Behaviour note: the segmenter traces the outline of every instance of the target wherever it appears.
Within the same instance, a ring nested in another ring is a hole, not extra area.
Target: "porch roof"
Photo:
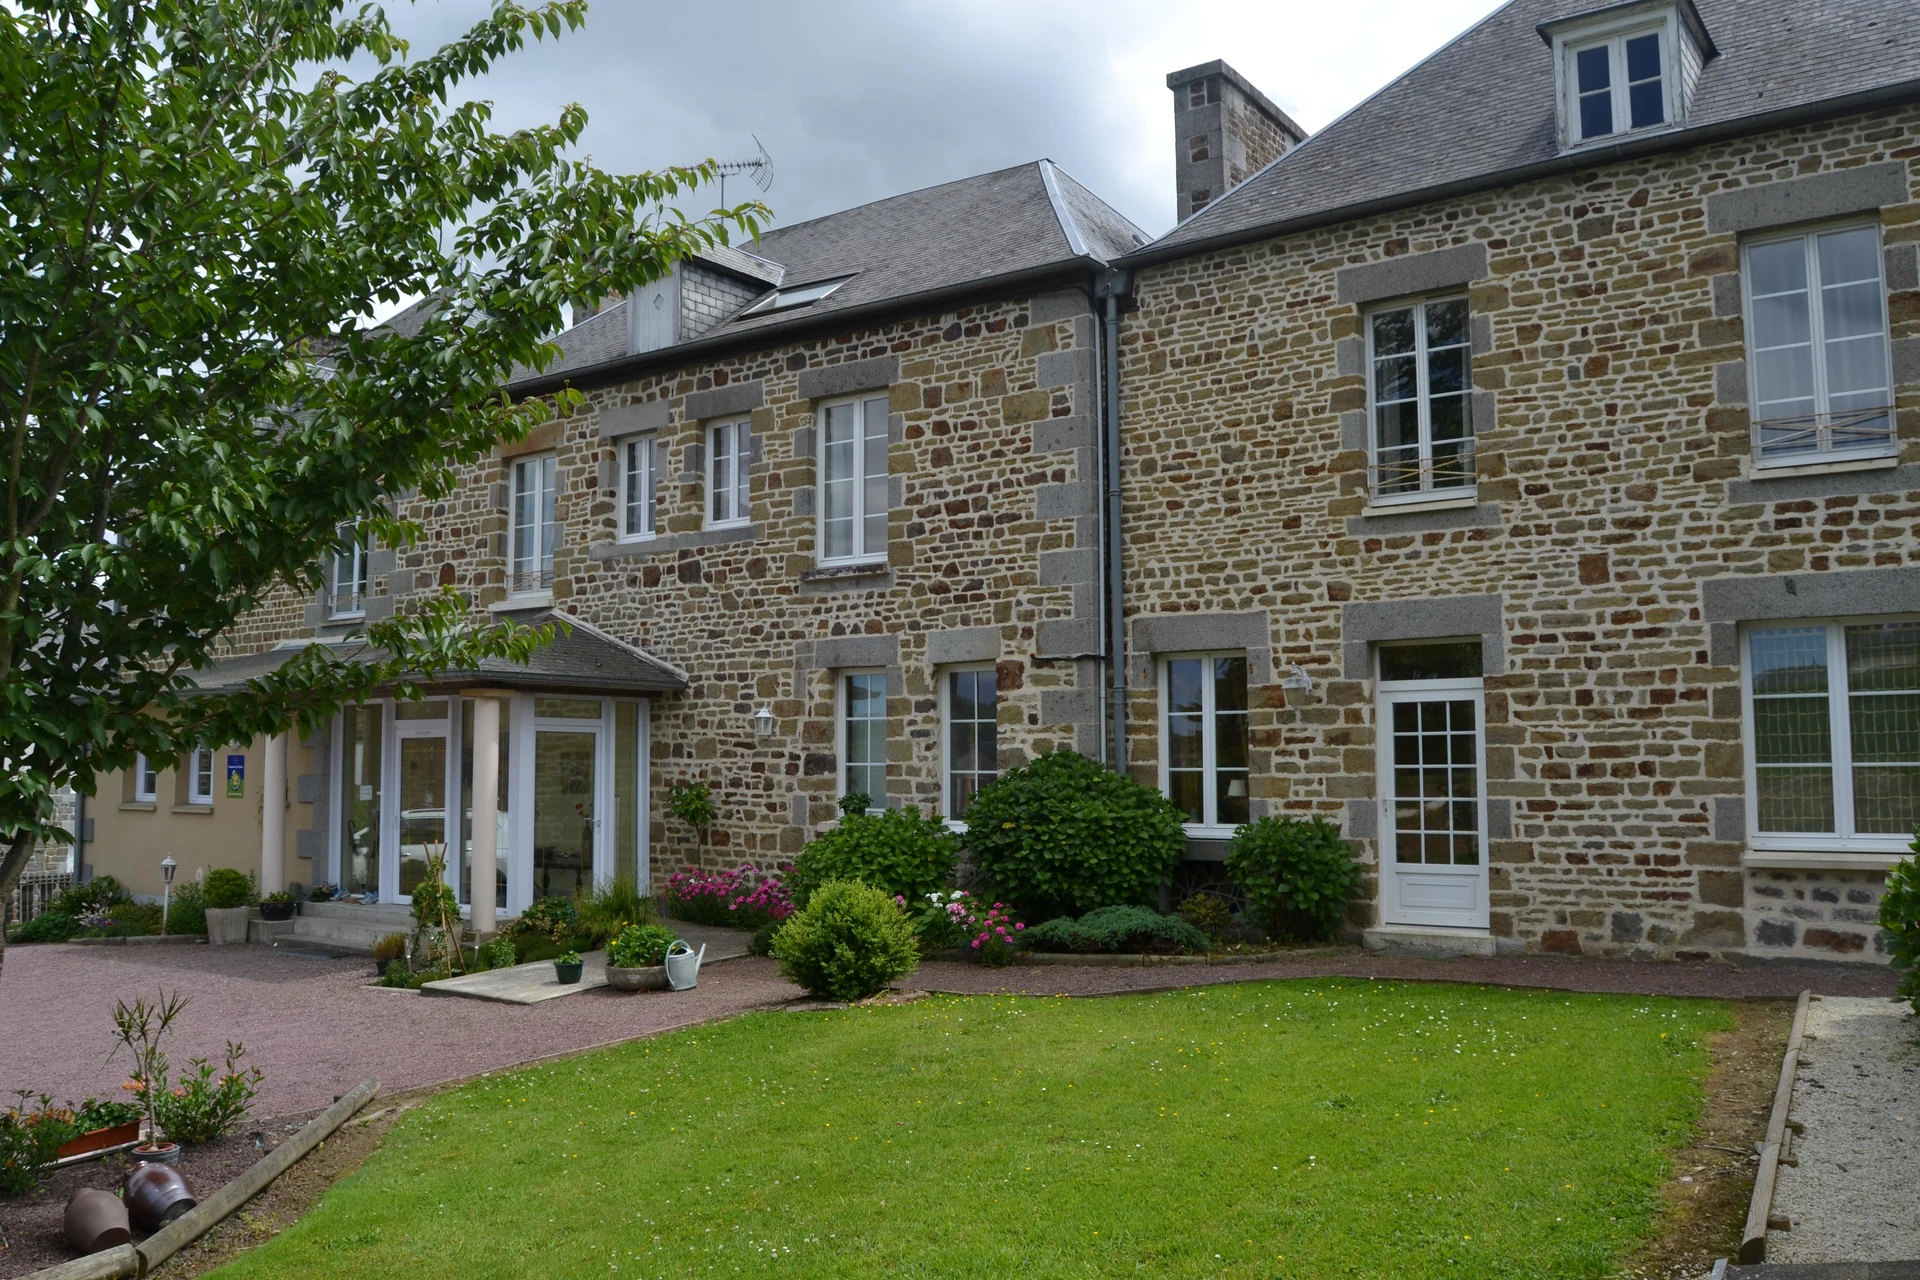
[[[445,672],[417,683],[435,694],[478,686],[515,690],[621,695],[681,692],[690,686],[684,672],[569,615],[545,612],[521,619],[533,625],[550,620],[562,624],[551,643],[536,649],[526,664],[494,659],[482,661],[476,669]],[[358,637],[339,640],[292,640],[262,652],[226,659],[188,675],[203,695],[241,691],[248,681],[273,672],[312,644],[325,644],[343,661],[372,661],[386,652]]]

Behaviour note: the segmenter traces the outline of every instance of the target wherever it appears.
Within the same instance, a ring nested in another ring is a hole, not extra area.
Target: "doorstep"
[[[1363,944],[1368,951],[1387,954],[1433,957],[1492,957],[1498,953],[1497,941],[1489,931],[1428,926],[1386,925],[1367,929],[1363,933]]]

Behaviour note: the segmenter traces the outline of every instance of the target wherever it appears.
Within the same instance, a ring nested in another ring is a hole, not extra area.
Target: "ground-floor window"
[[[842,795],[864,794],[874,808],[884,807],[886,795],[887,722],[886,717],[886,676],[882,670],[842,673],[840,690]]]
[[[997,672],[992,666],[948,670],[942,688],[945,706],[946,749],[945,793],[947,818],[959,821],[979,790],[997,777]]]
[[[138,802],[150,802],[155,800],[157,792],[157,770],[154,764],[144,752],[137,755],[134,770],[133,799]]]
[[[188,759],[188,784],[187,803],[192,804],[211,804],[213,799],[214,751],[207,748],[196,748],[190,752]]]
[[[1758,847],[1903,850],[1920,815],[1920,618],[1814,620],[1752,626],[1746,633],[1745,687],[1752,842]]]
[[[1249,729],[1246,654],[1240,652],[1168,656],[1162,662],[1163,717],[1162,788],[1193,829],[1227,831],[1249,821]]]

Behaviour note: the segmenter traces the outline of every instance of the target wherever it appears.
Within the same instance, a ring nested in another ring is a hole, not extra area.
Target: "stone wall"
[[[1747,878],[1745,904],[1750,926],[1749,950],[1754,955],[1769,958],[1886,961],[1885,938],[1877,926],[1879,897],[1884,888],[1885,874],[1878,872],[1751,869]]]
[[[680,264],[681,339],[685,341],[701,335],[721,320],[729,316],[768,289],[767,285],[746,282],[691,261]]]
[[[1255,812],[1319,814],[1344,825],[1373,869],[1377,804],[1370,644],[1386,633],[1348,630],[1385,615],[1407,636],[1479,634],[1477,601],[1493,601],[1486,689],[1493,932],[1512,946],[1640,955],[1704,955],[1745,948],[1773,881],[1744,872],[1743,742],[1734,618],[1708,617],[1701,582],[1736,575],[1789,596],[1812,574],[1870,612],[1920,609],[1907,580],[1839,576],[1920,563],[1920,274],[1914,267],[1920,220],[1908,170],[1920,114],[1909,108],[1586,171],[1142,269],[1122,334],[1131,762],[1142,781],[1157,781],[1157,693],[1140,623],[1168,615],[1265,614],[1272,669],[1251,693]],[[1790,479],[1751,478],[1738,269],[1740,210],[1757,205],[1817,217],[1852,202],[1883,207],[1903,465]],[[1478,496],[1451,508],[1396,514],[1368,507],[1364,303],[1450,286],[1466,291],[1474,317]],[[1314,677],[1312,693],[1284,693],[1274,681],[1294,662]]]

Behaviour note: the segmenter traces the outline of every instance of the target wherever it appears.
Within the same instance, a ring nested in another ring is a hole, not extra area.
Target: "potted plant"
[[[168,1091],[169,1063],[160,1042],[188,1002],[184,996],[160,993],[152,1003],[139,996],[131,1005],[118,1000],[114,1014],[115,1039],[131,1053],[133,1071],[124,1087],[136,1095],[144,1118],[145,1140],[131,1150],[135,1162],[173,1165],[179,1161],[180,1144],[162,1137],[158,1119],[158,1099]]]
[[[290,890],[281,890],[261,896],[260,909],[263,920],[274,922],[283,922],[291,919],[295,911],[295,898]]]
[[[664,961],[667,950],[676,939],[674,933],[660,925],[629,925],[608,943],[606,975],[609,986],[619,991],[664,990],[668,984]]]
[[[55,1154],[57,1158],[86,1154],[136,1142],[140,1135],[141,1108],[130,1103],[103,1101],[90,1097],[72,1111],[72,1127],[77,1135],[60,1145]]]
[[[558,981],[563,985],[575,984],[581,981],[584,965],[581,955],[576,950],[569,950],[555,959],[554,964]]]
[[[216,868],[207,874],[204,887],[205,913],[209,945],[243,944],[247,939],[247,923],[255,890],[250,879],[239,871],[228,868]]]
[[[372,954],[376,967],[376,976],[385,977],[393,964],[406,964],[407,940],[406,935],[396,932],[384,936],[374,943]]]

